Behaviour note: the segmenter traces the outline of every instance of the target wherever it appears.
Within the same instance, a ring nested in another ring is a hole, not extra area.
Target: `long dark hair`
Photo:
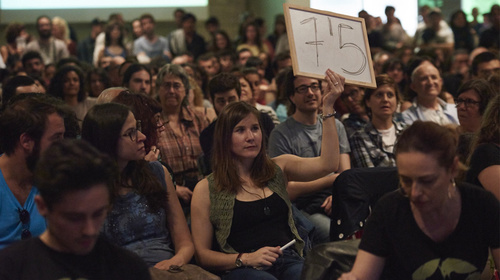
[[[232,193],[237,193],[241,186],[242,182],[235,165],[236,159],[230,148],[232,144],[232,135],[234,127],[243,119],[252,114],[259,120],[259,126],[262,127],[260,120],[260,114],[257,109],[243,101],[228,104],[222,111],[219,116],[215,126],[214,139],[219,139],[219,141],[214,141],[212,165],[216,188],[220,191],[224,191]],[[251,179],[257,186],[263,188],[267,183],[275,174],[274,164],[266,153],[265,141],[263,136],[261,145],[261,149],[254,161],[251,168]]]
[[[106,103],[104,104],[96,105],[89,110],[82,124],[82,139],[86,140],[102,152],[107,154],[116,160],[118,152],[118,142],[122,128],[131,110],[127,106],[116,103]],[[117,178],[113,187],[113,195],[116,197],[121,186],[126,186],[132,188],[137,193],[146,197],[152,211],[155,212],[161,208],[166,208],[166,199],[167,195],[165,190],[158,179],[152,172],[148,164],[145,160],[138,160],[136,161],[129,161],[125,169],[121,172],[121,176]]]
[[[73,71],[78,75],[79,79],[79,91],[77,97],[78,102],[82,102],[86,97],[84,89],[85,85],[85,80],[83,72],[78,66],[70,65],[65,65],[57,71],[52,79],[50,84],[49,93],[54,96],[64,100],[64,94],[63,90],[65,77],[68,73]]]

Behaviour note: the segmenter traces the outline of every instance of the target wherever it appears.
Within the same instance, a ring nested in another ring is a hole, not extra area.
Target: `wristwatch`
[[[241,257],[243,254],[244,253],[239,253],[236,259],[235,264],[237,268],[239,268],[243,266],[243,261],[242,263]]]

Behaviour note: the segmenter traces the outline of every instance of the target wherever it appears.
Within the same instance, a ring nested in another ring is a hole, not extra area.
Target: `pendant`
[[[271,215],[271,211],[269,207],[267,206],[265,206],[264,209],[264,214],[267,216]]]

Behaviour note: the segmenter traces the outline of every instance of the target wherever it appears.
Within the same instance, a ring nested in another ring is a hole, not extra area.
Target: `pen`
[[[289,242],[280,248],[281,251],[282,249],[282,251],[286,249],[296,243],[296,239],[293,239],[293,240]]]

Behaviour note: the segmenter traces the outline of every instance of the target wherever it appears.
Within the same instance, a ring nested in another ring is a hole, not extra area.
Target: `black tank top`
[[[234,211],[233,215],[231,231],[227,240],[229,245],[239,252],[252,252],[266,246],[282,246],[292,240],[293,236],[288,224],[288,208],[285,202],[274,192],[272,195],[264,199],[248,202],[235,199]]]

